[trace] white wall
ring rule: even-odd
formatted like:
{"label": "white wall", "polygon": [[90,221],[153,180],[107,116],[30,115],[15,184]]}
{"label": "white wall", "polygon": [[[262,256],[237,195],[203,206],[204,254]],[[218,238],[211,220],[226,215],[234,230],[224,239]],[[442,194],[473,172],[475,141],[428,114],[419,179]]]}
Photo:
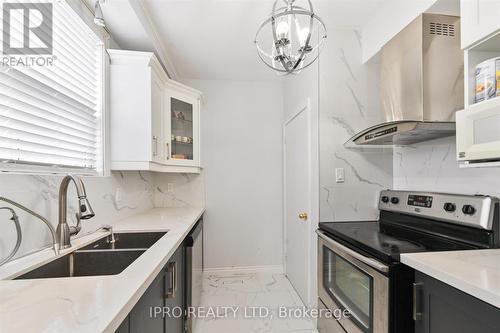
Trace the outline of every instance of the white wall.
{"label": "white wall", "polygon": [[[360,32],[354,28],[329,28],[328,40],[318,62],[298,75],[286,77],[283,82],[284,111],[286,119],[303,107],[306,99],[310,98],[313,120],[314,134],[319,142],[319,161],[315,160],[317,173],[314,180],[313,199],[317,203],[315,210],[311,212],[311,230],[316,229],[318,222],[374,219],[378,216],[377,199],[380,190],[392,187],[392,150],[347,150],[343,145],[353,134],[380,121],[378,90],[378,63],[362,64],[361,53],[362,53]],[[311,245],[315,248],[312,252],[310,272],[315,277],[311,279],[311,298],[304,301],[315,307],[316,297],[316,235],[311,233]],[[335,168],[345,168],[345,182],[340,184],[335,183]],[[314,154],[316,148],[311,147]]]}
{"label": "white wall", "polygon": [[476,168],[460,169],[456,160],[456,152],[455,137],[446,138],[422,143],[402,148],[396,148],[394,154],[394,185],[395,189],[406,190],[417,190],[439,192],[445,192],[469,194],[482,194],[500,197],[500,170],[497,168]]}
{"label": "white wall", "polygon": [[[78,236],[91,232],[103,224],[113,224],[119,220],[155,207],[175,207],[191,205],[196,206],[203,205],[203,175],[165,174],[135,171],[137,172],[112,172],[111,177],[88,177],[84,179],[89,200],[96,214],[94,218],[82,222],[82,230]],[[58,221],[58,193],[61,176],[24,175],[5,174],[0,174],[1,191],[0,195],[19,202],[50,220],[56,228]],[[22,228],[23,240],[17,257],[33,252],[51,244],[51,237],[47,228],[42,222],[16,208]],[[14,246],[16,235],[14,225],[9,221],[10,213],[2,210],[0,214],[0,258],[6,256]],[[72,184],[68,197],[68,220],[72,226],[75,222],[76,195]],[[170,193],[166,190],[168,182],[174,184],[174,191]],[[117,200],[116,191],[119,187],[122,193],[122,200]],[[6,206],[5,202],[0,202],[0,206]]]}
{"label": "white wall", "polygon": [[433,5],[438,0],[387,0],[384,4],[363,27],[362,31],[363,53],[362,58],[364,63],[372,58],[387,42],[419,15]]}
{"label": "white wall", "polygon": [[[358,30],[354,28],[329,29],[328,42],[320,58],[319,84],[320,100],[320,221],[372,220],[378,217],[377,200],[380,190],[392,188],[392,150],[359,150],[345,149],[344,143],[356,133],[381,121],[379,102],[379,67],[377,63],[362,64],[362,41]],[[335,183],[335,168],[343,168],[345,172],[345,183]]]}
{"label": "white wall", "polygon": [[[200,207],[205,207],[205,187],[203,171],[201,174],[168,174],[154,173],[154,184],[155,188],[154,195],[154,207],[185,207],[189,206]],[[169,185],[173,190],[169,193]]]}
{"label": "white wall", "polygon": [[204,235],[205,265],[206,269],[255,266],[282,266],[282,260],[282,124],[283,117],[282,96],[282,89],[279,82],[252,82],[188,80],[187,84],[204,92],[204,101],[202,107],[202,162],[206,183],[206,212],[204,222]]}
{"label": "white wall", "polygon": [[[320,222],[374,219],[378,216],[377,201],[380,190],[392,188],[392,150],[346,149],[343,144],[354,134],[381,121],[379,101],[379,65],[375,60],[366,64],[362,64],[362,37],[356,28],[334,28],[329,28],[328,40],[317,64],[296,76],[287,77],[284,81],[284,111],[287,116],[303,106],[305,98],[311,97],[313,113],[319,112],[319,217]],[[343,168],[345,172],[345,183],[335,183],[335,168]]]}

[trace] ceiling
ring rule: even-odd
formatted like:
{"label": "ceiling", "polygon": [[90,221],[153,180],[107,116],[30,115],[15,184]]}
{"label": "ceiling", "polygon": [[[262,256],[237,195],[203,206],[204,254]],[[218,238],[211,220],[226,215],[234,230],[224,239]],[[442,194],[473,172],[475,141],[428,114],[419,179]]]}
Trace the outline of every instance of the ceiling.
{"label": "ceiling", "polygon": [[[259,61],[253,42],[257,28],[269,16],[274,0],[107,0],[103,6],[104,15],[108,26],[119,45],[126,49],[154,50],[144,31],[137,26],[138,20],[133,18],[133,10],[126,4],[130,1],[141,1],[146,13],[150,16],[148,20],[153,24],[158,38],[174,66],[178,77],[186,79],[237,80],[265,80],[274,79],[278,76]],[[313,0],[316,12],[325,22],[328,29],[336,27],[351,27],[362,26],[385,0]]]}

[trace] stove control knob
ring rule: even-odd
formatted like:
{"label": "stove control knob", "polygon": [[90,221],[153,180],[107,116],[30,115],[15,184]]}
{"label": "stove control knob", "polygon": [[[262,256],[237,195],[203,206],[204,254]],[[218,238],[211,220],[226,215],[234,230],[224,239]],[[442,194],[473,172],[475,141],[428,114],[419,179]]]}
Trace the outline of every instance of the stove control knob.
{"label": "stove control knob", "polygon": [[399,198],[395,197],[392,197],[391,199],[391,203],[394,204],[398,204],[399,202]]}
{"label": "stove control knob", "polygon": [[452,212],[456,211],[456,205],[453,203],[448,202],[444,204],[444,210],[447,212]]}
{"label": "stove control knob", "polygon": [[389,197],[387,196],[383,196],[382,195],[381,200],[383,203],[388,203],[389,201]]}
{"label": "stove control knob", "polygon": [[474,215],[476,213],[476,209],[471,205],[464,205],[462,208],[462,212],[466,215]]}

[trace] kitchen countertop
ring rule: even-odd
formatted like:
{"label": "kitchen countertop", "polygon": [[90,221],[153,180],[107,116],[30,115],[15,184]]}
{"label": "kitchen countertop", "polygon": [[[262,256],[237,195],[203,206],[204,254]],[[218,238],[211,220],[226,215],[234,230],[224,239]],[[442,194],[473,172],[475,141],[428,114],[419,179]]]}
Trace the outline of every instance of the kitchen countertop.
{"label": "kitchen countertop", "polygon": [[[157,208],[116,222],[113,226],[115,232],[132,231],[168,231],[168,233],[157,242],[120,274],[112,276],[80,277],[30,280],[5,280],[22,274],[55,259],[53,250],[47,249],[7,264],[0,268],[0,297],[0,332],[87,332],[91,333],[102,332],[114,332],[125,318],[148,287],[204,212],[204,208]],[[71,241],[74,247],[62,251],[60,256],[73,251],[109,234],[109,232],[97,232]]]}
{"label": "kitchen countertop", "polygon": [[401,262],[417,270],[443,282],[477,298],[494,306],[500,309],[500,249],[493,249],[489,250],[476,250],[420,253],[406,254],[401,254]]}

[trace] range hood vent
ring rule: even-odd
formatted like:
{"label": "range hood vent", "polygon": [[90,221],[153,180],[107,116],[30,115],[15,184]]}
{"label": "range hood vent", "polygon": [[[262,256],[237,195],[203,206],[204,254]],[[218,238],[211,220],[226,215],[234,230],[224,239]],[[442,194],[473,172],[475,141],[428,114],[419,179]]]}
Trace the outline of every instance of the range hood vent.
{"label": "range hood vent", "polygon": [[380,97],[383,123],[366,129],[355,135],[347,142],[346,146],[405,145],[455,135],[455,112],[462,109],[464,104],[464,59],[460,44],[460,17],[431,14],[422,14],[399,33],[381,49]]}
{"label": "range hood vent", "polygon": [[391,122],[377,125],[367,129],[363,132],[359,133],[355,138],[351,139],[355,145],[409,145],[420,142],[432,140],[448,136],[451,136],[455,134],[455,122],[432,122],[410,121],[405,121],[403,122]]}

